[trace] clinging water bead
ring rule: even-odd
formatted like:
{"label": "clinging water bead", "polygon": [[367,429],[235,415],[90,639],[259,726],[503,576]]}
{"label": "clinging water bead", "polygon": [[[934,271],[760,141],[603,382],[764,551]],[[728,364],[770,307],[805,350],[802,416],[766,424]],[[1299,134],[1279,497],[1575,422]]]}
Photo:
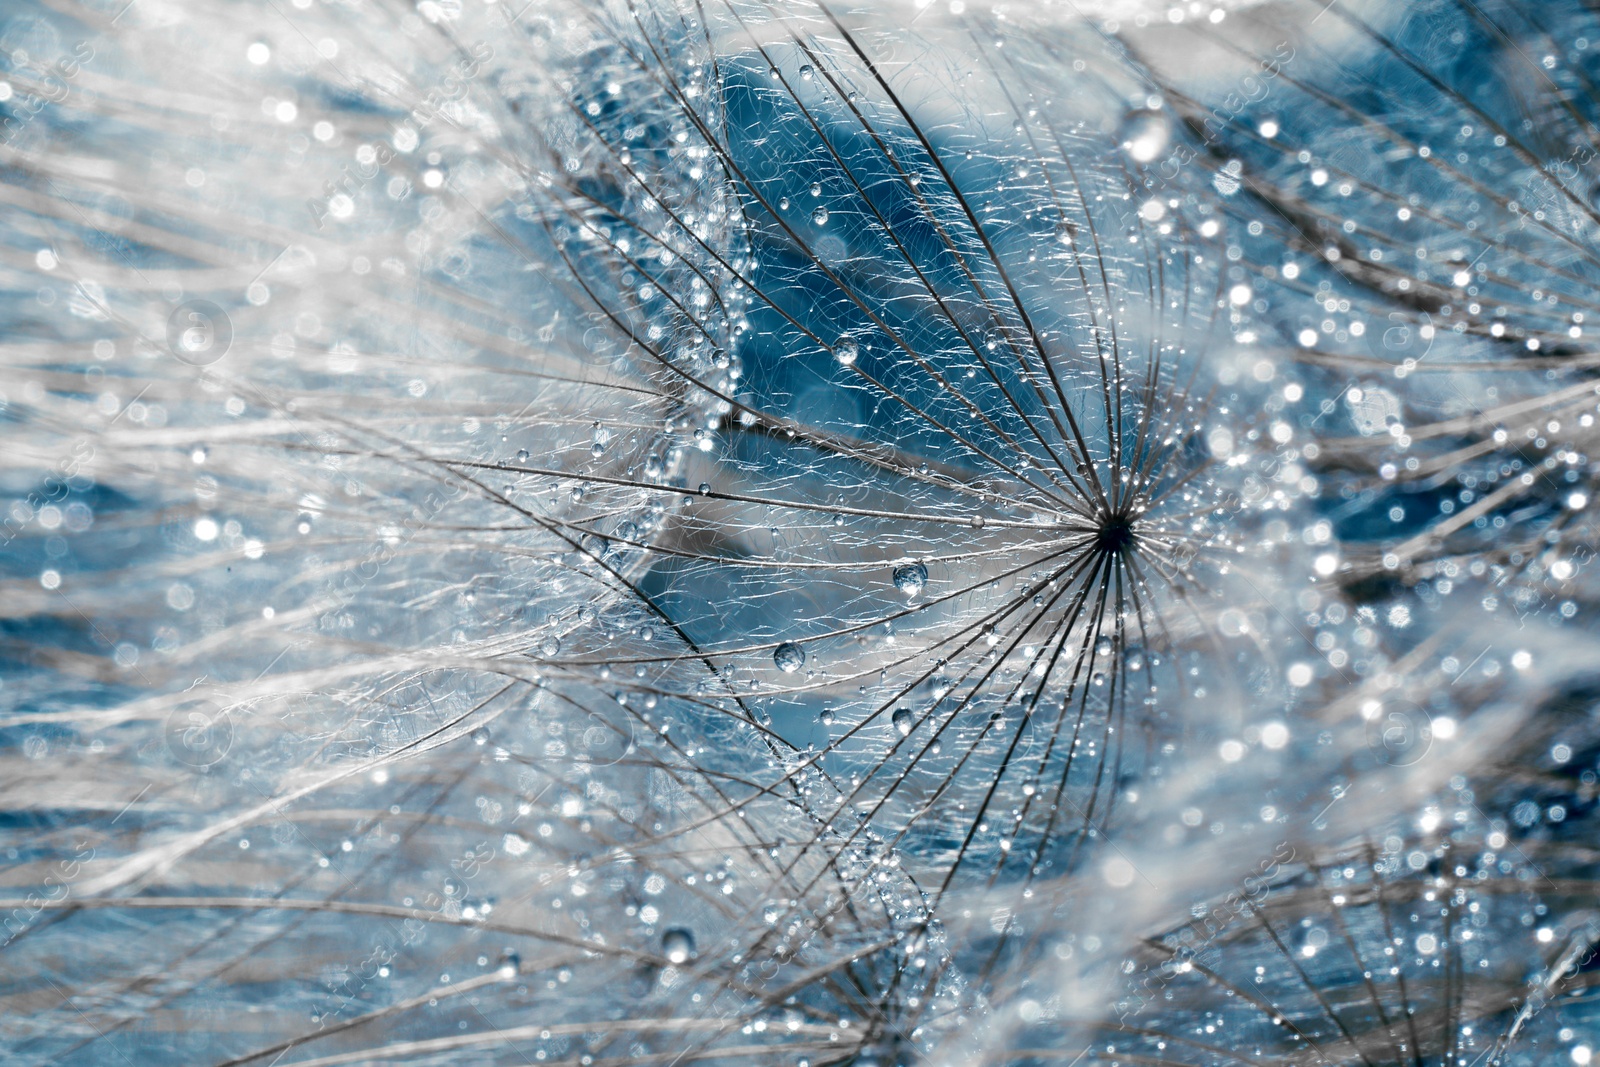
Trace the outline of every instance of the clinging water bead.
{"label": "clinging water bead", "polygon": [[777,646],[773,654],[773,661],[778,668],[785,673],[795,673],[803,667],[806,661],[806,653],[798,644],[791,642],[786,642]]}
{"label": "clinging water bead", "polygon": [[920,562],[912,562],[895,568],[893,572],[893,582],[897,589],[908,597],[915,597],[923,591],[928,578],[928,572],[926,566]]}
{"label": "clinging water bead", "polygon": [[670,964],[680,965],[692,959],[696,952],[695,940],[691,931],[681,927],[673,927],[664,931],[661,938],[661,952]]}

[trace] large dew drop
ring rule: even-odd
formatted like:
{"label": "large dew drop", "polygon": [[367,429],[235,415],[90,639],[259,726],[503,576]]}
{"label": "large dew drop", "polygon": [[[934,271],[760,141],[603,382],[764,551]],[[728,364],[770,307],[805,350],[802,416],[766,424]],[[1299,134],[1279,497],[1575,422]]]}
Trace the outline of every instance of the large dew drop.
{"label": "large dew drop", "polygon": [[899,708],[892,714],[892,720],[895,727],[902,736],[908,736],[914,727],[914,720],[911,710],[904,708]]}
{"label": "large dew drop", "polygon": [[1170,139],[1170,125],[1167,115],[1162,110],[1149,108],[1138,108],[1127,113],[1120,127],[1119,134],[1122,148],[1134,162],[1142,164],[1154,161],[1165,153]]}
{"label": "large dew drop", "polygon": [[798,645],[792,642],[786,642],[779,645],[774,651],[773,658],[775,665],[785,673],[794,673],[804,666],[806,658],[804,650]]}
{"label": "large dew drop", "polygon": [[893,580],[897,589],[908,597],[915,597],[922,592],[926,584],[928,573],[925,565],[919,562],[913,562],[896,568],[893,572]]}
{"label": "large dew drop", "polygon": [[694,957],[696,949],[692,932],[678,926],[667,930],[663,933],[661,942],[662,952],[670,964],[681,965]]}

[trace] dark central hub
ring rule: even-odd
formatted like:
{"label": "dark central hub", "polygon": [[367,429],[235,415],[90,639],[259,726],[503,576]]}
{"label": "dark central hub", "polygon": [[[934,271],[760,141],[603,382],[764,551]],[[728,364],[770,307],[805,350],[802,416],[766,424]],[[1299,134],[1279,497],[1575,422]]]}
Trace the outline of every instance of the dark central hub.
{"label": "dark central hub", "polygon": [[1131,519],[1124,516],[1111,516],[1104,520],[1100,525],[1096,535],[1096,548],[1104,553],[1118,553],[1127,549],[1132,545],[1135,536],[1133,523]]}

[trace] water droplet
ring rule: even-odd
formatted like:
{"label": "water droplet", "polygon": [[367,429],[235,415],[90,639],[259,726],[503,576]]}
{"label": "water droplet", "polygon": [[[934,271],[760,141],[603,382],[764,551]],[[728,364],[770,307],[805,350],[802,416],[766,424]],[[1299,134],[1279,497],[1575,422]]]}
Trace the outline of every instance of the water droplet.
{"label": "water droplet", "polygon": [[773,658],[775,665],[785,673],[794,673],[804,666],[806,659],[805,652],[800,646],[792,642],[786,642],[779,645],[774,651]]}
{"label": "water droplet", "polygon": [[1238,192],[1242,185],[1242,173],[1243,165],[1241,161],[1234,159],[1224,164],[1213,176],[1213,185],[1219,194],[1226,196],[1230,196]]}
{"label": "water droplet", "polygon": [[519,464],[525,464],[529,461],[530,453],[525,449],[520,449],[515,456],[515,461]]}
{"label": "water droplet", "polygon": [[709,483],[702,482],[699,486],[699,492],[702,496],[709,495],[711,491],[711,487]]}
{"label": "water droplet", "polygon": [[695,955],[695,942],[691,932],[681,927],[667,929],[662,935],[661,944],[663,954],[670,963],[677,965],[685,963]]}
{"label": "water droplet", "polygon": [[859,349],[854,341],[847,339],[841,339],[834,349],[835,358],[842,364],[847,366],[855,363],[859,355]]}
{"label": "water droplet", "polygon": [[786,197],[781,197],[778,204],[780,210],[788,210],[790,203],[789,199]]}
{"label": "water droplet", "polygon": [[900,708],[893,713],[892,720],[895,727],[901,736],[909,736],[915,724],[911,710],[904,708]]}
{"label": "water droplet", "polygon": [[1121,125],[1119,133],[1122,148],[1133,161],[1142,164],[1152,162],[1165,153],[1170,139],[1170,124],[1166,114],[1160,109],[1138,108],[1128,112]]}
{"label": "water droplet", "polygon": [[1143,648],[1137,645],[1129,647],[1125,658],[1127,669],[1131,672],[1139,672],[1145,665],[1145,656]]}
{"label": "water droplet", "polygon": [[810,188],[811,195],[814,197],[820,197],[822,190],[820,183],[813,183]]}
{"label": "water droplet", "polygon": [[812,65],[808,64],[802,64],[799,69],[799,73],[802,80],[809,81],[813,79],[814,71]]}
{"label": "water droplet", "polygon": [[561,643],[558,637],[551,635],[547,635],[540,641],[539,648],[542,655],[546,657],[553,657],[559,654],[561,650]]}
{"label": "water droplet", "polygon": [[825,709],[820,712],[819,719],[824,726],[831,726],[835,721],[835,713],[830,709]]}
{"label": "water droplet", "polygon": [[893,572],[893,581],[897,589],[908,597],[915,597],[923,591],[928,575],[925,565],[920,562],[913,562],[896,568]]}
{"label": "water droplet", "polygon": [[1095,647],[1095,653],[1097,657],[1109,656],[1113,648],[1113,642],[1110,636],[1101,636],[1097,641]]}
{"label": "water droplet", "polygon": [[827,223],[829,218],[829,213],[826,207],[820,205],[813,210],[811,218],[813,222],[817,225],[821,226]]}

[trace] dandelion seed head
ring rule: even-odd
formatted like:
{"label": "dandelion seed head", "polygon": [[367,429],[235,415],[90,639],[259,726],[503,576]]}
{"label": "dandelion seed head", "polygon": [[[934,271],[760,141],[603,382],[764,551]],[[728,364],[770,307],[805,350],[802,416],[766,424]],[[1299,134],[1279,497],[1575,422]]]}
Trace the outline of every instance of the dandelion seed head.
{"label": "dandelion seed head", "polygon": [[[1416,65],[1455,85],[1454,34],[1478,34],[1467,14],[1339,4],[1316,21],[1338,35],[1261,56],[1260,13],[1229,8],[1226,63],[1208,63],[1223,8],[1132,5],[1088,26],[1051,11],[930,9],[920,26],[806,4],[529,10],[441,2],[390,15],[296,1],[269,27],[201,2],[174,17],[132,9],[53,108],[8,131],[19,220],[7,291],[16,338],[3,397],[18,657],[0,684],[5,730],[40,785],[11,858],[29,878],[72,863],[70,907],[43,908],[7,946],[16,976],[48,968],[72,995],[6,1037],[9,1056],[75,1063],[113,1040],[136,1056],[388,1055],[390,1037],[468,1059],[498,1048],[465,1007],[533,1013],[515,1039],[542,1058],[965,1062],[1027,1048],[1209,1066],[1213,1047],[1293,1061],[1313,1047],[1383,1060],[1402,1039],[1430,1062],[1471,1058],[1547,959],[1528,930],[1563,929],[1566,843],[1586,825],[1585,690],[1559,680],[1586,659],[1586,540],[1592,389],[1581,372],[1583,210],[1552,189],[1514,216],[1488,193],[1516,173],[1476,110],[1530,106],[1545,89],[1453,97],[1394,72]],[[8,63],[53,57],[49,32],[6,27]],[[1421,130],[1389,98],[1402,80],[1440,122]],[[1542,71],[1561,77],[1570,59],[1521,26]],[[1223,107],[1235,69],[1271,98]],[[101,68],[122,86],[115,119],[96,110]],[[1526,748],[1541,779],[1484,770]],[[108,1037],[67,1011],[92,991]],[[267,994],[238,961],[283,963]],[[407,939],[391,965],[370,952],[398,925]],[[1503,78],[1516,49],[1473,44]],[[250,1015],[249,1028],[165,1022]],[[60,844],[92,826],[92,860]],[[1531,129],[1576,132],[1553,110]]]}

